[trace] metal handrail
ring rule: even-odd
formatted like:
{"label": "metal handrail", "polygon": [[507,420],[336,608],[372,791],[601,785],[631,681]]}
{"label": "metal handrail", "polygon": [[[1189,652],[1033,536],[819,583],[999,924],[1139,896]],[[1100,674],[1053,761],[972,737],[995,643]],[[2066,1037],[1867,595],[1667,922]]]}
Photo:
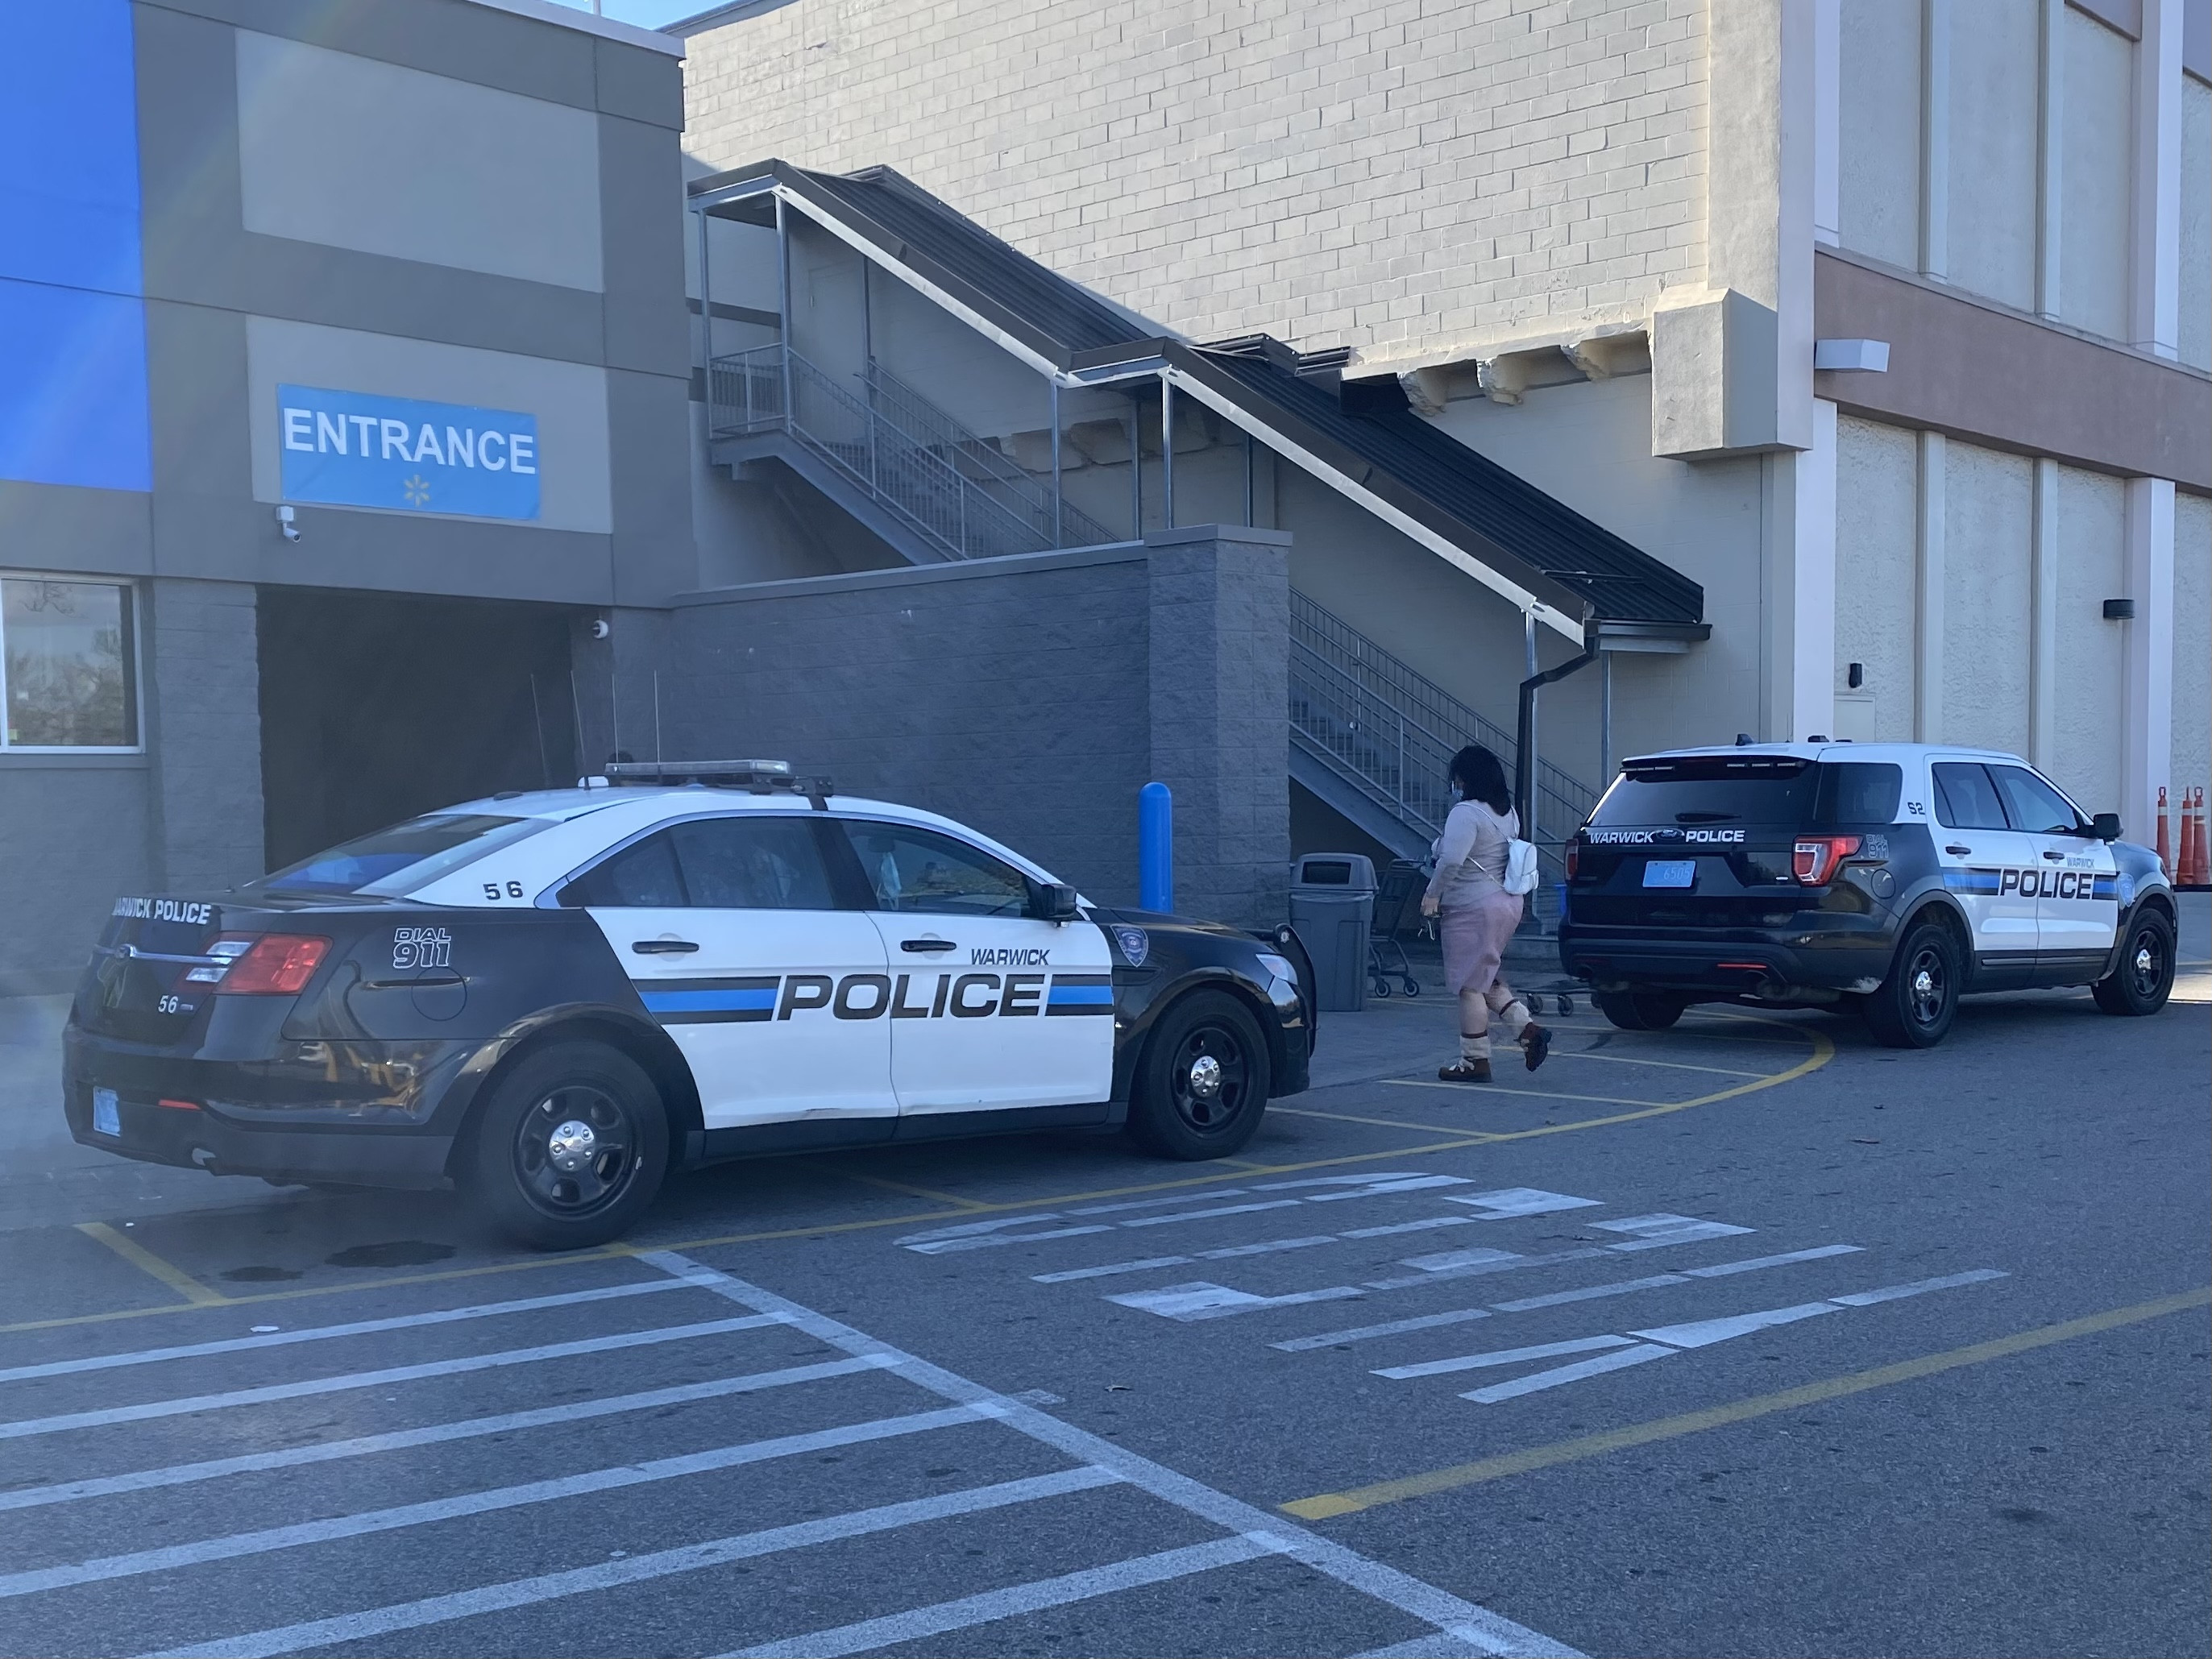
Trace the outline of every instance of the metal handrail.
{"label": "metal handrail", "polygon": [[[1027,475],[913,390],[872,370],[860,378],[863,397],[779,342],[712,359],[708,374],[710,434],[719,440],[781,431],[889,509],[946,556],[962,559],[1047,550],[1055,545],[1052,499]],[[1063,502],[1058,522],[1095,544],[1115,538]]]}

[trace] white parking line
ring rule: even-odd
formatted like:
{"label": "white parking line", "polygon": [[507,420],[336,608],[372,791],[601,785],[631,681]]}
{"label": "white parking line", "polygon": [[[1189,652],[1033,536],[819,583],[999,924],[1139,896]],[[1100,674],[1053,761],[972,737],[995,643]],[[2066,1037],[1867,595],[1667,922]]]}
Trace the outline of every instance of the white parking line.
{"label": "white parking line", "polygon": [[582,1291],[314,1328],[25,1365],[0,1370],[0,1382],[72,1374],[438,1325],[661,1292],[677,1287],[660,1279]]}
{"label": "white parking line", "polygon": [[1975,1270],[1836,1297],[1830,1299],[1844,1306],[1865,1306],[1931,1291],[2006,1277],[2007,1273],[1996,1270]]}
{"label": "white parking line", "polygon": [[80,1584],[100,1583],[522,1507],[746,1466],[750,1464],[973,1423],[980,1414],[964,1406],[849,1425],[434,1499],[0,1576],[0,1598],[9,1598]]}
{"label": "white parking line", "polygon": [[1492,1655],[1575,1657],[1575,1650],[1500,1615],[1267,1513],[1107,1440],[882,1342],[851,1327],[673,1252],[641,1252],[637,1259],[758,1311],[776,1314],[794,1328],[852,1354],[884,1353],[896,1357],[901,1376],[952,1402],[988,1407],[1015,1431],[1112,1474],[1132,1486],[1235,1534],[1281,1536],[1285,1555]]}
{"label": "white parking line", "polygon": [[615,1415],[793,1385],[883,1368],[885,1363],[878,1358],[847,1358],[817,1364],[556,1405],[410,1429],[81,1480],[44,1486],[0,1491],[1,1512],[380,1453]]}
{"label": "white parking line", "polygon": [[1082,1467],[981,1487],[970,1488],[445,1595],[171,1649],[149,1659],[258,1659],[374,1638],[448,1621],[709,1568],[757,1557],[1117,1484],[1121,1477],[1103,1468]]}
{"label": "white parking line", "polygon": [[1446,1326],[1491,1317],[1490,1310],[1483,1307],[1457,1310],[1382,1323],[1330,1332],[1273,1343],[1269,1346],[1282,1352],[1301,1352]]}
{"label": "white parking line", "polygon": [[1514,1313],[1630,1293],[1643,1290],[1691,1282],[1686,1275],[1668,1273],[1632,1280],[1588,1286],[1492,1304],[1496,1312]]}
{"label": "white parking line", "polygon": [[1538,1359],[1632,1346],[1627,1338],[1607,1334],[1475,1353],[1379,1369],[1371,1374],[1393,1380],[1406,1380],[1468,1370],[1488,1368]]}
{"label": "white parking line", "polygon": [[1550,1057],[1555,1059],[1576,1059],[1613,1062],[1743,1078],[1767,1078],[1777,1074],[1754,1071],[1696,1065],[1676,1061],[1650,1060],[1630,1056],[1565,1048],[1555,1045],[1549,1051]]}
{"label": "white parking line", "polygon": [[1480,1403],[1494,1403],[1675,1354],[1677,1350],[1650,1344],[1641,1344],[1573,1364],[1465,1392],[1460,1397]]}
{"label": "white parking line", "polygon": [[1704,1266],[1680,1269],[1685,1275],[1696,1278],[1723,1277],[1779,1266],[1862,1252],[1864,1247],[1838,1243],[1784,1253]]}
{"label": "white parking line", "polygon": [[0,1423],[0,1441],[356,1389],[758,1328],[781,1322],[769,1316],[714,1321],[564,1342],[200,1395]]}
{"label": "white parking line", "polygon": [[973,1595],[738,1650],[720,1659],[836,1659],[1164,1582],[1281,1553],[1284,1540],[1273,1534],[1249,1534],[1195,1545]]}

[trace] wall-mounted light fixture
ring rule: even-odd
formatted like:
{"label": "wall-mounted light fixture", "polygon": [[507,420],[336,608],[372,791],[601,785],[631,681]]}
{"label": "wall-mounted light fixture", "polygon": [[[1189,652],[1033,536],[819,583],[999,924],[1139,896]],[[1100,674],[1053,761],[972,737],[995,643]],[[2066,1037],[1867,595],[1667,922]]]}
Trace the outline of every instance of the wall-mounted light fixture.
{"label": "wall-mounted light fixture", "polygon": [[276,507],[275,515],[282,535],[287,542],[296,543],[301,540],[301,532],[295,521],[295,511],[291,505],[286,504]]}
{"label": "wall-mounted light fixture", "polygon": [[1887,341],[1861,338],[1832,338],[1815,341],[1814,366],[1816,370],[1886,373],[1888,368],[1890,346]]}
{"label": "wall-mounted light fixture", "polygon": [[2132,620],[2136,615],[2136,603],[2132,598],[2106,599],[2102,604],[2102,617],[2107,620]]}
{"label": "wall-mounted light fixture", "polygon": [[1850,689],[1856,690],[1863,688],[1865,681],[1864,665],[1859,662],[1850,662],[1847,668],[1847,684]]}

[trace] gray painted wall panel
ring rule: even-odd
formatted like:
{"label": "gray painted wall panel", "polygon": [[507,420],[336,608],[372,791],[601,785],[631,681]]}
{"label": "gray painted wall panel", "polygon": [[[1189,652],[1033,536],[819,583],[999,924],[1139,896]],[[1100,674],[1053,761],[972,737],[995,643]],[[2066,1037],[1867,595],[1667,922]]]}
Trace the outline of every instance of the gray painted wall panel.
{"label": "gray painted wall panel", "polygon": [[152,568],[150,499],[137,492],[0,481],[0,546],[9,568],[134,575],[149,574]]}
{"label": "gray painted wall panel", "polygon": [[125,891],[145,890],[155,885],[149,856],[149,771],[140,757],[72,758],[61,761],[42,757],[0,758],[0,871],[4,871],[9,926],[0,932],[0,995],[53,994],[70,989],[116,897]]}
{"label": "gray painted wall panel", "polygon": [[182,497],[242,502],[251,500],[252,473],[247,426],[246,319],[233,312],[149,300],[146,305],[156,552],[161,551],[163,506]]}
{"label": "gray painted wall panel", "polygon": [[596,105],[600,111],[680,133],[684,125],[683,74],[681,59],[605,40],[596,42]]}
{"label": "gray painted wall panel", "polygon": [[150,586],[144,667],[149,683],[153,832],[160,883],[173,891],[222,890],[263,872],[258,655],[254,590],[246,585],[157,579]]}
{"label": "gray painted wall panel", "polygon": [[684,217],[674,207],[682,201],[683,177],[680,153],[669,134],[657,128],[610,116],[599,117],[599,157],[605,210],[605,313],[604,361],[611,366],[688,379],[693,364],[690,317],[681,301],[685,290]]}
{"label": "gray painted wall panel", "polygon": [[247,231],[595,291],[602,283],[597,119],[570,106],[245,29],[234,33],[243,221]]}
{"label": "gray painted wall panel", "polygon": [[685,380],[612,370],[605,372],[615,533],[612,565],[615,597],[619,603],[659,605],[696,585],[698,557],[691,521],[690,404]]}

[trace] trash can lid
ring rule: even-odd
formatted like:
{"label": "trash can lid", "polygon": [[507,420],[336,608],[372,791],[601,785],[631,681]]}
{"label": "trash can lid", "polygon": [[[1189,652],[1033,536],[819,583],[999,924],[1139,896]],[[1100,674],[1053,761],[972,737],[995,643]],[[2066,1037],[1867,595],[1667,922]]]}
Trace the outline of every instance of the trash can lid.
{"label": "trash can lid", "polygon": [[1292,882],[1293,888],[1358,892],[1374,892],[1377,884],[1371,860],[1365,855],[1354,853],[1318,853],[1302,855],[1297,862]]}

